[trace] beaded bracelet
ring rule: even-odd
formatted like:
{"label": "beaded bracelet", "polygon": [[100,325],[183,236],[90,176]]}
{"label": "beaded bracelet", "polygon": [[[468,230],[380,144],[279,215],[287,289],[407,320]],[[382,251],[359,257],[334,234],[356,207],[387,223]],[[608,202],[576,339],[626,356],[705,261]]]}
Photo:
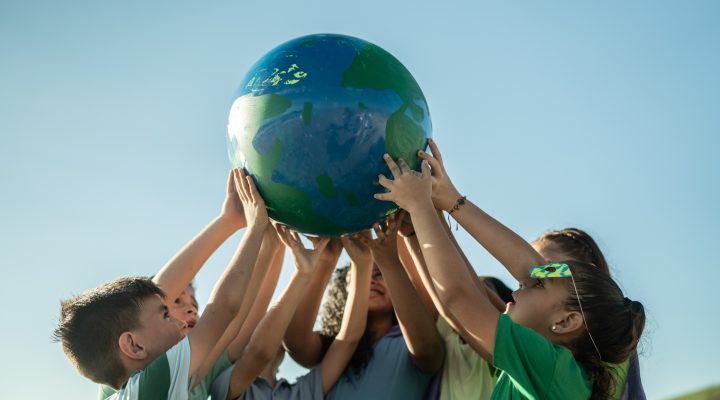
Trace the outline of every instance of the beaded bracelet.
{"label": "beaded bracelet", "polygon": [[449,211],[448,213],[451,214],[458,209],[467,202],[466,201],[467,196],[462,196],[461,198],[457,199],[454,205]]}

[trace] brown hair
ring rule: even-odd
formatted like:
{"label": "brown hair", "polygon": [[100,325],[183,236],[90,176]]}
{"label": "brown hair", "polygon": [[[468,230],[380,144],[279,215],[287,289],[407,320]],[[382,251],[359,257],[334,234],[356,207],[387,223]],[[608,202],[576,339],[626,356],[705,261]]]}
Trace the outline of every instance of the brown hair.
{"label": "brown hair", "polygon": [[[542,245],[547,246],[551,249],[563,254],[566,258],[592,264],[596,266],[609,275],[609,268],[605,258],[594,239],[583,230],[576,228],[565,228],[565,229],[549,231],[537,238],[535,242]],[[549,260],[552,261],[561,261],[559,260]]]}
{"label": "brown hair", "polygon": [[645,313],[642,303],[628,299],[610,275],[593,265],[587,263],[574,261],[565,261],[570,267],[573,279],[566,279],[568,287],[568,296],[564,302],[566,309],[583,313],[587,331],[568,347],[573,351],[576,360],[584,366],[593,383],[593,392],[590,399],[608,399],[614,388],[616,378],[606,363],[620,363],[628,359],[635,351],[645,325]]}
{"label": "brown hair", "polygon": [[140,313],[143,302],[150,296],[157,295],[164,297],[162,290],[148,277],[123,277],[104,284],[62,302],[59,322],[53,336],[54,340],[62,343],[64,352],[81,374],[95,382],[115,387],[120,384],[120,380],[126,372],[120,360],[118,339],[122,333],[140,327]]}

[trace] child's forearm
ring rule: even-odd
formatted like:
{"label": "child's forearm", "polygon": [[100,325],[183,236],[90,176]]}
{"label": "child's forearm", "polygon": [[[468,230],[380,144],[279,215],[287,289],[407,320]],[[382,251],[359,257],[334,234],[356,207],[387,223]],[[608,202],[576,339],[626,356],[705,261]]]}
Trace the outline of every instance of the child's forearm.
{"label": "child's forearm", "polygon": [[225,222],[220,218],[216,218],[189,242],[153,277],[153,281],[164,291],[167,301],[174,301],[185,290],[202,266],[217,248],[230,236],[237,230],[236,226]]}
{"label": "child's forearm", "polygon": [[332,276],[337,259],[329,260],[323,265],[319,265],[305,293],[298,306],[285,334],[283,342],[293,360],[304,367],[310,368],[318,364],[322,358],[322,342],[319,335],[313,329],[325,289]]}
{"label": "child's forearm", "polygon": [[419,261],[417,256],[421,254],[418,246],[416,236],[405,237],[405,238],[398,236],[397,241],[398,254],[400,261],[404,268],[416,292],[428,311],[434,319],[437,319],[438,311],[429,291],[430,286],[426,286],[419,272],[419,268],[415,265]]}
{"label": "child's forearm", "polygon": [[267,311],[278,282],[284,258],[284,246],[278,245],[275,249],[272,259],[263,280],[257,295],[253,296],[254,300],[247,318],[243,321],[239,332],[228,346],[227,348],[229,360],[234,361],[238,359],[244,350],[257,326]]}
{"label": "child's forearm", "polygon": [[255,330],[241,357],[236,363],[231,382],[228,398],[235,398],[244,392],[255,377],[274,359],[281,344],[283,335],[307,286],[313,275],[296,271],[287,287],[278,300],[268,311]]}
{"label": "child's forearm", "polygon": [[547,261],[538,253],[520,236],[484,212],[470,201],[466,200],[464,205],[452,213],[453,217],[484,247],[499,261],[503,264],[518,281],[525,280],[528,276],[528,270],[532,265],[544,265]]}
{"label": "child's forearm", "polygon": [[335,340],[341,340],[358,342],[362,337],[365,330],[367,319],[367,312],[369,297],[370,286],[372,271],[372,265],[358,265],[352,263],[350,273],[351,275],[350,280],[351,284],[349,287],[340,330]]}
{"label": "child's forearm", "polygon": [[228,267],[218,281],[212,293],[208,302],[208,306],[215,304],[221,305],[224,312],[229,314],[234,318],[240,310],[242,304],[258,257],[265,228],[265,225],[253,225],[249,226]]}
{"label": "child's forearm", "polygon": [[348,289],[348,295],[344,310],[342,323],[339,333],[331,345],[321,363],[320,370],[323,390],[325,396],[335,384],[344,371],[365,331],[366,327],[369,298],[368,294],[370,290],[372,270],[372,264],[360,265],[353,264],[351,268],[351,284]]}
{"label": "child's forearm", "polygon": [[424,372],[434,372],[441,366],[444,354],[441,340],[436,328],[435,321],[420,300],[399,260],[377,260],[385,282],[388,288],[397,317],[408,349],[417,367]]}
{"label": "child's forearm", "polygon": [[471,274],[461,256],[444,230],[431,204],[419,208],[411,216],[430,279],[439,300],[442,304],[441,310],[457,324],[462,326],[460,333],[467,332],[463,337],[475,350],[492,358],[495,330],[499,313],[491,303],[485,290],[481,290],[473,281]]}
{"label": "child's forearm", "polygon": [[[276,285],[281,269],[284,249],[277,240],[268,240],[267,230],[248,286],[249,288],[244,297],[243,303],[238,314],[227,327],[225,331],[202,366],[197,373],[195,382],[199,384],[205,376],[212,368],[223,352],[227,350],[229,359],[232,363],[239,357],[258,323],[265,314]],[[249,313],[244,311],[246,307],[250,307]],[[242,317],[247,313],[247,318]],[[270,233],[274,235],[274,230]],[[256,289],[259,285],[260,289]]]}

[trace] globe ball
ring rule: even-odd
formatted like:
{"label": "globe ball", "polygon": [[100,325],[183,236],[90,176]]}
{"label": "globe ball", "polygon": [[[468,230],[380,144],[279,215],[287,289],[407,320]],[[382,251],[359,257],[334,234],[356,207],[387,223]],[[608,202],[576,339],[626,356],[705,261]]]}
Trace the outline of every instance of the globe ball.
{"label": "globe ball", "polygon": [[243,167],[253,177],[264,200],[271,218],[303,233],[327,236],[342,235],[370,228],[375,223],[383,220],[398,207],[393,203],[374,199],[373,194],[384,190],[377,182],[379,173],[391,177],[382,156],[387,153],[395,159],[403,158],[413,170],[419,167],[417,152],[425,148],[432,129],[428,106],[420,87],[407,69],[392,55],[378,46],[358,38],[334,34],[315,34],[291,40],[271,50],[252,66],[237,90],[229,115],[228,128],[228,147],[229,157],[234,167]]}

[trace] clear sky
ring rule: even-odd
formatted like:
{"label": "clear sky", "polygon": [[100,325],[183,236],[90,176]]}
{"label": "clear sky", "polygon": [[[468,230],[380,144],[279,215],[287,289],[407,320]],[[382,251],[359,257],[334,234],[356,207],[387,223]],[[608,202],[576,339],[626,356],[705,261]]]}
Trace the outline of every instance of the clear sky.
{"label": "clear sky", "polygon": [[[66,399],[93,398],[97,388],[74,371],[50,336],[58,318],[59,300],[124,274],[153,274],[220,210],[229,163],[225,146],[227,115],[236,86],[249,68],[264,52],[285,41],[304,34],[329,32],[353,35],[375,43],[394,54],[414,74],[428,101],[436,137],[456,184],[471,200],[529,240],[549,229],[576,226],[589,231],[598,241],[627,295],[645,303],[649,321],[641,348],[642,376],[650,398],[663,398],[720,381],[718,333],[720,326],[717,247],[720,216],[720,1],[605,1],[425,2],[409,1],[209,2],[187,1],[0,1],[0,7],[0,265],[4,277],[1,339],[3,398],[40,398],[52,392]],[[240,236],[235,236],[211,260],[197,278],[199,301],[204,303]],[[480,274],[496,275],[511,283],[502,266],[460,230],[460,243]],[[288,363],[281,372],[292,379],[301,372]],[[287,263],[280,285],[285,286],[291,266]]]}

